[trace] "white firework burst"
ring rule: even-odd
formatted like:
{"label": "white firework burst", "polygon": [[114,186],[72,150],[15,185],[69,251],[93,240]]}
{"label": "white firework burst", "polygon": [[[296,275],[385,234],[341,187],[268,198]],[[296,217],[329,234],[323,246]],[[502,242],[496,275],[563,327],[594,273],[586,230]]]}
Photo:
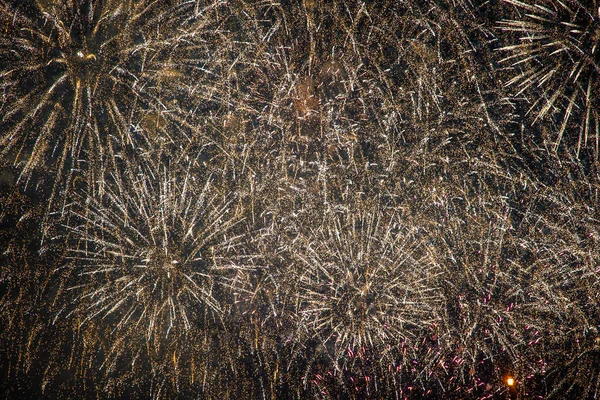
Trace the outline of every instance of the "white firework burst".
{"label": "white firework burst", "polygon": [[228,292],[239,280],[238,275],[250,268],[235,262],[241,235],[234,232],[241,219],[233,204],[232,197],[217,193],[210,177],[204,179],[196,178],[189,167],[178,169],[162,167],[158,171],[141,167],[135,172],[111,176],[97,196],[84,199],[85,204],[75,205],[69,222],[71,262],[63,269],[68,304],[58,313],[74,319],[80,328],[109,332],[114,336],[110,352],[117,356],[127,348],[139,352],[144,346],[156,353],[175,337],[184,337],[188,331],[198,332],[213,322],[219,322],[228,309],[232,295]]}
{"label": "white firework burst", "polygon": [[203,9],[198,2],[183,1],[119,0],[73,0],[51,1],[44,0],[16,2],[0,0],[0,164],[13,164],[20,169],[20,180],[27,184],[33,174],[47,168],[54,174],[53,200],[72,190],[71,180],[75,171],[84,173],[89,186],[102,175],[96,168],[124,148],[133,153],[149,141],[180,142],[187,139],[191,128],[190,113],[200,114],[200,107],[213,110],[219,107],[218,88],[207,78],[218,74],[219,66],[224,60],[219,52],[228,50],[227,45],[213,49],[206,38],[229,40],[220,33],[221,19],[216,16],[218,6],[207,3]]}
{"label": "white firework burst", "polygon": [[318,230],[303,238],[304,250],[298,252],[298,312],[302,324],[311,332],[319,337],[326,346],[333,345],[334,357],[338,357],[345,351],[354,352],[358,349],[371,348],[383,349],[411,343],[418,337],[421,329],[428,326],[436,319],[433,312],[437,301],[435,285],[436,269],[414,234],[401,224],[396,215],[387,215],[381,209],[346,211],[326,218],[322,226]]}
{"label": "white firework burst", "polygon": [[518,43],[504,46],[499,50],[508,54],[504,61],[511,62],[514,67],[520,69],[520,73],[506,83],[517,89],[516,96],[535,90],[533,103],[530,110],[537,110],[536,121],[552,115],[559,116],[560,126],[555,143],[555,150],[559,146],[565,134],[570,131],[578,132],[577,153],[593,139],[596,156],[599,150],[600,130],[599,108],[600,88],[598,76],[600,71],[600,10],[598,1],[583,2],[576,0],[545,0],[534,2],[511,0],[503,0],[517,9],[519,18],[499,21],[499,28],[503,31],[519,34]]}

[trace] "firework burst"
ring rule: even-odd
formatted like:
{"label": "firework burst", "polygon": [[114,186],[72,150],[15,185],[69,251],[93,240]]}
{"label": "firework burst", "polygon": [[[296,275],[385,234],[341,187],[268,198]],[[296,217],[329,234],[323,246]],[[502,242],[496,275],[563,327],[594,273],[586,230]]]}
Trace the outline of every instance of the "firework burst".
{"label": "firework burst", "polygon": [[230,296],[226,293],[240,279],[235,277],[246,267],[233,261],[241,235],[234,233],[241,216],[233,209],[231,198],[216,193],[211,178],[203,179],[195,178],[190,167],[176,170],[163,167],[158,171],[142,170],[121,175],[112,174],[103,187],[102,194],[82,200],[83,205],[75,205],[67,227],[70,232],[70,262],[63,270],[67,301],[56,317],[72,318],[80,329],[103,332],[112,336],[106,351],[114,360],[129,352],[135,360],[145,347],[152,357],[177,359],[170,343],[175,343],[189,332],[196,332],[218,323],[226,312]]}
{"label": "firework burst", "polygon": [[396,216],[386,216],[379,210],[371,211],[359,210],[352,212],[348,211],[327,218],[320,229],[307,237],[305,252],[297,254],[302,266],[299,270],[298,311],[302,324],[317,335],[326,346],[332,346],[334,359],[342,357],[345,352],[355,352],[364,347],[381,349],[404,342],[412,342],[419,331],[433,320],[432,309],[436,301],[434,284],[435,269],[411,232],[399,222]]}
{"label": "firework burst", "polygon": [[558,0],[545,0],[537,3],[515,0],[503,0],[507,3],[516,7],[519,18],[499,21],[499,28],[503,31],[519,34],[519,43],[503,46],[500,50],[509,54],[504,60],[510,62],[522,72],[507,82],[507,86],[514,86],[517,90],[516,97],[531,90],[539,92],[530,109],[537,110],[536,121],[551,115],[559,115],[560,126],[554,146],[556,151],[566,133],[579,132],[577,144],[577,153],[593,140],[593,147],[598,155],[600,134],[599,109],[600,88],[598,79],[600,62],[598,45],[600,41],[600,4],[596,1],[582,2],[575,0],[562,1]]}
{"label": "firework burst", "polygon": [[[3,163],[19,164],[21,180],[27,183],[34,172],[51,166],[57,176],[51,198],[71,189],[70,183],[74,171],[86,170],[91,183],[97,178],[96,168],[119,151],[126,148],[132,154],[140,146],[160,135],[164,141],[172,141],[174,131],[184,137],[189,130],[189,111],[199,109],[197,103],[188,100],[196,91],[214,93],[216,89],[211,91],[198,90],[212,69],[221,59],[217,52],[200,46],[203,34],[218,36],[220,19],[213,16],[214,7],[208,6],[201,10],[197,2],[117,1],[50,1],[38,0],[19,3],[0,1],[0,76],[2,96],[0,100],[0,154]],[[218,107],[209,99],[204,99],[203,106],[210,108]],[[207,59],[206,53],[212,53],[213,65]],[[172,129],[173,124],[182,129]]]}
{"label": "firework burst", "polygon": [[554,186],[545,187],[532,197],[531,205],[525,214],[521,224],[524,233],[521,246],[530,254],[531,264],[528,269],[531,281],[532,311],[540,317],[536,322],[535,329],[545,333],[543,343],[546,347],[545,356],[548,366],[548,379],[552,397],[594,398],[600,393],[600,370],[595,362],[600,352],[599,316],[600,306],[600,256],[598,252],[600,237],[600,211],[599,206],[600,178],[597,164],[583,168],[574,151],[566,157],[554,158],[552,172],[557,177]]}

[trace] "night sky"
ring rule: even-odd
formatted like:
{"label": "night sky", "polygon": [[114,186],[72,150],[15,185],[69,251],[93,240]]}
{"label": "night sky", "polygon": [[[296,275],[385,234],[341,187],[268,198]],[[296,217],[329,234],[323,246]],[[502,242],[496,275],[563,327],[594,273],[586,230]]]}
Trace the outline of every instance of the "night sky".
{"label": "night sky", "polygon": [[600,397],[600,9],[599,0],[284,0],[0,0],[0,398],[22,399],[286,399],[290,398],[341,399],[591,399]]}

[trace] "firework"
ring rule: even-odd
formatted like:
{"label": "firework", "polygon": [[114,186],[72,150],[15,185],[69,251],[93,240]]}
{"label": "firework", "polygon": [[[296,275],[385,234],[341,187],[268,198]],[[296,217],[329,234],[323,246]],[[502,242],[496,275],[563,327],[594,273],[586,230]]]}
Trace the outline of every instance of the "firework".
{"label": "firework", "polygon": [[597,155],[600,137],[599,110],[599,55],[598,45],[600,40],[599,5],[595,1],[584,3],[574,0],[561,1],[557,0],[545,0],[537,3],[513,0],[503,0],[508,4],[515,6],[518,19],[507,19],[499,22],[499,28],[503,31],[518,34],[518,43],[504,46],[499,50],[509,54],[503,61],[509,62],[520,73],[506,83],[516,89],[515,97],[527,92],[532,93],[533,103],[529,111],[538,110],[534,122],[556,114],[561,121],[554,147],[556,151],[567,134],[578,132],[577,153],[587,145],[592,144]]}
{"label": "firework", "polygon": [[553,185],[545,187],[532,197],[530,206],[524,214],[521,226],[523,233],[521,247],[528,251],[531,264],[528,270],[533,311],[539,316],[535,329],[544,333],[542,343],[545,347],[543,358],[547,364],[550,394],[558,398],[567,396],[581,398],[592,398],[600,392],[600,371],[592,360],[597,359],[600,348],[599,321],[600,299],[598,295],[600,286],[599,256],[598,249],[600,237],[599,212],[598,208],[600,183],[597,165],[582,166],[573,150],[568,156],[550,158],[552,175],[557,177]]}
{"label": "firework", "polygon": [[106,354],[108,371],[112,370],[120,359],[131,356],[132,366],[141,354],[164,363],[165,359],[176,365],[186,336],[219,325],[232,302],[230,292],[247,266],[234,262],[241,236],[235,232],[241,217],[233,205],[231,196],[217,194],[211,177],[198,178],[187,168],[177,169],[164,166],[155,170],[142,168],[119,175],[112,174],[95,197],[84,198],[72,207],[68,224],[70,263],[61,269],[65,300],[64,306],[56,313],[55,318],[74,321],[86,343],[97,341],[85,338],[92,332],[102,332],[107,335],[99,340]]}
{"label": "firework", "polygon": [[395,345],[402,342],[413,342],[422,328],[433,322],[433,305],[436,301],[435,286],[431,284],[435,275],[435,269],[411,232],[398,221],[397,217],[381,215],[379,210],[368,211],[362,210],[348,211],[326,218],[321,229],[306,238],[304,251],[297,254],[300,263],[298,283],[298,313],[301,325],[318,336],[324,345],[331,346],[333,359],[342,358],[345,352],[355,352],[364,347],[384,349],[386,345]]}
{"label": "firework", "polygon": [[502,386],[502,374],[506,369],[514,371],[520,363],[535,359],[529,349],[540,336],[535,326],[540,319],[532,317],[529,308],[533,302],[529,297],[525,282],[519,279],[523,267],[515,260],[507,259],[506,254],[510,254],[513,244],[506,214],[486,226],[476,216],[468,222],[471,227],[459,229],[452,225],[458,220],[452,220],[443,244],[439,246],[446,252],[443,263],[444,271],[442,289],[446,301],[442,312],[444,324],[436,333],[437,339],[431,347],[434,361],[439,356],[439,361],[432,363],[433,367],[451,376],[450,381],[446,381],[447,389],[456,385],[468,395],[491,393]]}
{"label": "firework", "polygon": [[[584,150],[598,137],[596,48],[597,1],[556,0],[491,2],[470,0],[365,1],[111,0],[0,0],[0,241],[9,244],[0,250],[0,350],[5,396],[46,397],[257,398],[530,398],[536,395],[592,397],[598,392],[599,317],[598,168]],[[512,128],[520,108],[505,98],[507,88],[533,97],[536,121],[551,120],[532,135],[517,135]],[[502,88],[504,72],[493,61],[497,12],[507,17],[499,23],[504,38],[520,37],[520,42],[499,45],[519,75]],[[553,143],[570,157],[559,157],[534,143],[547,127],[555,129]]]}
{"label": "firework", "polygon": [[2,82],[0,152],[3,162],[19,165],[21,181],[27,182],[36,170],[51,167],[57,176],[51,199],[70,189],[74,172],[84,170],[91,183],[102,174],[95,170],[117,152],[126,149],[130,154],[151,142],[168,142],[185,140],[191,129],[188,115],[192,110],[200,115],[199,104],[208,109],[218,109],[218,87],[206,80],[212,73],[218,75],[218,65],[223,59],[218,53],[226,48],[214,50],[201,46],[209,35],[213,44],[220,35],[219,25],[224,22],[215,16],[217,6],[208,4],[203,9],[195,2],[117,1],[40,1],[23,2],[18,5],[6,1],[0,2],[0,77]]}

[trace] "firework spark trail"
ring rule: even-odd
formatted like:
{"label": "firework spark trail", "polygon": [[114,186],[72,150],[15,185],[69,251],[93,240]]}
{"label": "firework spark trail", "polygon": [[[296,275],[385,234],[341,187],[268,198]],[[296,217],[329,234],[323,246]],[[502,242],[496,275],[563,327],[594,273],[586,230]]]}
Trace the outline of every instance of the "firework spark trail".
{"label": "firework spark trail", "polygon": [[[67,193],[64,228],[70,235],[57,246],[68,246],[68,261],[56,269],[45,249],[36,257],[15,239],[4,254],[11,264],[0,273],[0,317],[7,327],[0,337],[10,376],[22,379],[5,387],[18,394],[40,374],[42,396],[60,396],[67,391],[99,397],[264,398],[487,398],[512,395],[531,397],[534,393],[594,395],[598,390],[598,263],[597,166],[591,162],[557,157],[540,148],[531,149],[524,125],[520,137],[511,130],[514,104],[505,100],[501,83],[491,54],[496,38],[493,1],[443,0],[365,2],[356,0],[312,1],[71,1],[25,0],[31,8],[0,0],[0,43],[1,111],[9,110],[0,122],[1,159],[28,190],[44,165],[59,169],[53,191]],[[581,150],[597,135],[595,50],[590,51],[597,15],[574,0],[517,1],[505,0],[503,34],[524,37],[521,45],[504,47],[508,62],[531,74],[515,78],[508,87],[534,96],[541,93],[536,122],[553,117],[556,146],[578,132]],[[0,212],[0,235],[10,238],[13,219],[23,237],[39,214]],[[203,149],[192,161],[180,161],[195,148]],[[580,165],[581,171],[562,169],[566,164]],[[62,376],[77,377],[66,384]]]}
{"label": "firework spark trail", "polygon": [[[79,2],[56,2],[38,1],[19,6],[5,1],[0,2],[0,73],[3,95],[0,101],[1,118],[0,153],[3,163],[19,165],[20,179],[27,185],[33,173],[41,168],[51,166],[56,176],[49,207],[52,212],[53,201],[72,190],[73,173],[83,171],[90,189],[101,174],[95,168],[113,159],[117,152],[127,148],[131,156],[141,147],[160,140],[169,143],[187,141],[193,127],[192,114],[199,115],[205,110],[217,110],[222,99],[219,75],[230,64],[225,54],[231,46],[231,39],[224,33],[226,17],[220,18],[219,3],[208,4],[200,10],[197,2],[181,1],[170,4],[152,1],[119,1],[109,0],[94,2],[87,0]],[[213,48],[216,42],[223,44],[221,48]]]}
{"label": "firework spark trail", "polygon": [[63,268],[68,283],[66,308],[58,312],[57,317],[74,320],[80,329],[111,332],[115,339],[104,338],[112,343],[111,352],[117,359],[127,346],[137,347],[134,353],[149,345],[150,351],[159,351],[172,339],[201,328],[203,321],[212,320],[219,323],[230,305],[228,292],[242,279],[237,276],[246,272],[253,267],[234,261],[242,235],[236,232],[236,226],[241,220],[231,199],[216,192],[212,178],[201,179],[195,176],[190,163],[184,168],[170,168],[163,166],[156,169],[141,167],[123,174],[112,174],[103,185],[103,192],[73,205],[67,228],[70,232],[70,263]]}
{"label": "firework spark trail", "polygon": [[501,31],[519,34],[518,43],[506,45],[498,50],[509,54],[501,61],[509,62],[520,72],[505,84],[516,88],[515,97],[538,89],[542,93],[534,99],[529,111],[538,110],[533,123],[559,112],[561,120],[554,146],[556,152],[566,134],[573,131],[579,134],[576,146],[578,154],[592,140],[597,158],[599,153],[600,127],[598,110],[600,61],[598,45],[600,41],[600,13],[597,2],[583,4],[577,1],[544,0],[535,4],[525,1],[503,0],[516,8],[519,18],[502,20],[498,24]]}
{"label": "firework spark trail", "polygon": [[600,371],[595,361],[600,353],[600,330],[598,325],[600,305],[600,272],[599,268],[600,214],[598,207],[600,182],[597,165],[586,169],[578,161],[578,156],[573,149],[571,153],[554,160],[552,173],[561,178],[554,185],[545,187],[531,197],[531,204],[524,214],[520,228],[524,233],[520,246],[529,253],[531,261],[527,271],[531,279],[530,292],[531,304],[528,311],[536,317],[531,323],[541,333],[541,345],[546,347],[544,359],[547,363],[548,379],[553,382],[550,396],[563,397],[593,398],[600,390]]}
{"label": "firework spark trail", "polygon": [[401,225],[396,216],[387,216],[377,209],[371,211],[361,209],[353,211],[348,210],[324,219],[322,228],[302,239],[304,251],[298,251],[298,314],[301,320],[300,324],[316,334],[326,346],[333,345],[333,356],[335,360],[349,349],[356,351],[362,347],[383,348],[389,343],[413,342],[422,328],[434,320],[433,309],[437,301],[435,287],[432,283],[435,279],[435,267],[431,264],[411,232]]}

